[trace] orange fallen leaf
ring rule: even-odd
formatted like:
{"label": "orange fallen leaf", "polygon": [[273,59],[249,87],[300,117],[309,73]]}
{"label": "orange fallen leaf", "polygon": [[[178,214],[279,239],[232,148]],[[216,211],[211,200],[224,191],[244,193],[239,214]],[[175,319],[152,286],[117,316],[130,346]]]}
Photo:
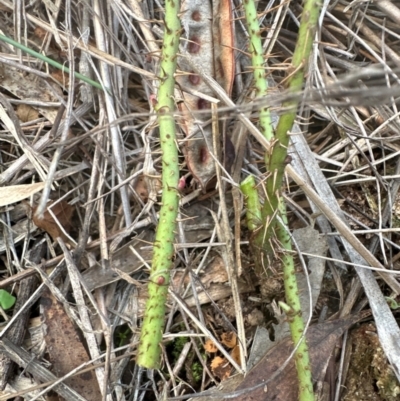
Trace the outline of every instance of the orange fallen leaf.
{"label": "orange fallen leaf", "polygon": [[220,380],[224,380],[228,378],[229,378],[232,369],[230,364],[225,358],[217,357],[216,357],[212,360],[211,365],[211,369],[214,375],[218,377]]}
{"label": "orange fallen leaf", "polygon": [[241,361],[240,360],[240,349],[239,345],[236,345],[232,350],[230,354],[237,364],[240,365]]}
{"label": "orange fallen leaf", "polygon": [[214,342],[210,339],[208,339],[205,344],[204,347],[205,351],[209,353],[214,353],[218,350]]}

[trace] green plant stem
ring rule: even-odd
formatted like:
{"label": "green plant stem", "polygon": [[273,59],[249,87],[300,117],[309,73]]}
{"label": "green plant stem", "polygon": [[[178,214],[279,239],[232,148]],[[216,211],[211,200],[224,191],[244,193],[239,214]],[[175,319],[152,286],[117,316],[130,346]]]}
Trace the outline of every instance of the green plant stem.
{"label": "green plant stem", "polygon": [[[71,72],[69,68],[31,49],[12,39],[0,34],[0,40],[13,46],[31,55],[36,58],[41,60],[54,67],[59,69],[64,72],[71,74]],[[103,91],[103,86],[99,83],[77,72],[73,72],[73,75],[77,78]]]}
{"label": "green plant stem", "polygon": [[155,238],[151,271],[148,287],[149,297],[146,304],[138,351],[137,361],[138,365],[150,369],[156,369],[160,367],[161,346],[168,290],[170,279],[170,269],[173,264],[175,254],[174,247],[175,232],[179,203],[178,185],[179,175],[178,152],[176,141],[176,128],[174,118],[172,113],[175,107],[173,96],[175,83],[174,75],[176,70],[178,49],[181,27],[178,15],[181,3],[177,0],[165,0],[165,27],[160,68],[160,85],[158,93],[158,102],[156,108],[159,126],[162,155],[162,205],[160,211],[160,216]]}
{"label": "green plant stem", "polygon": [[[285,167],[290,136],[289,134],[295,120],[298,106],[300,100],[293,100],[283,103],[282,108],[287,111],[280,117],[275,133],[275,137],[272,149],[271,155],[266,158],[269,174],[266,184],[267,201],[264,204],[262,213],[263,219],[272,218],[276,213],[279,202],[279,197],[277,193],[280,191]],[[306,0],[301,18],[297,42],[292,61],[292,66],[289,72],[288,87],[289,92],[295,93],[299,92],[302,88],[316,30],[321,7],[321,0]],[[271,224],[267,231],[266,238],[269,238],[272,234],[271,229],[275,226]],[[265,230],[261,230],[260,235]]]}
{"label": "green plant stem", "polygon": [[[292,128],[296,116],[298,100],[284,103],[283,108],[288,110],[280,118],[274,137],[272,133],[272,126],[268,109],[261,107],[260,112],[260,130],[266,138],[272,143],[271,151],[265,154],[265,161],[268,171],[266,183],[266,198],[261,213],[263,225],[255,228],[254,216],[259,216],[259,201],[252,199],[258,196],[254,183],[254,179],[245,180],[241,185],[241,189],[246,196],[248,224],[250,230],[254,232],[253,245],[255,249],[255,256],[256,272],[262,280],[266,277],[264,266],[264,258],[269,258],[274,251],[270,241],[274,235],[284,250],[281,256],[284,276],[285,297],[290,310],[287,314],[294,345],[299,344],[295,355],[299,386],[299,401],[313,401],[314,397],[309,356],[306,340],[300,341],[304,331],[304,323],[302,317],[293,257],[291,253],[291,239],[287,227],[286,209],[281,197],[280,193],[286,161],[289,141],[289,132]],[[292,74],[289,79],[289,92],[295,92],[301,90],[316,30],[320,9],[319,0],[306,0],[301,20],[297,43],[292,62]],[[250,39],[250,49],[254,71],[255,84],[258,94],[266,94],[267,87],[259,28],[254,0],[244,0],[243,2]],[[277,215],[281,216],[281,221],[276,220]],[[266,120],[263,113],[269,114]],[[269,120],[269,127],[265,122]]]}
{"label": "green plant stem", "polygon": [[285,296],[286,302],[290,309],[287,315],[292,339],[295,346],[301,341],[295,353],[295,364],[297,372],[299,387],[299,401],[313,401],[315,400],[312,382],[311,366],[310,361],[307,342],[305,338],[301,339],[303,335],[305,326],[303,321],[295,268],[292,250],[291,238],[287,228],[288,224],[285,204],[283,203],[282,198],[279,206],[281,221],[278,222],[276,229],[276,234],[283,249],[283,253],[281,257],[283,269],[284,279]]}
{"label": "green plant stem", "polygon": [[255,231],[261,224],[261,207],[255,180],[253,176],[248,176],[240,185],[240,189],[245,196],[246,210],[246,219],[249,231]]}
{"label": "green plant stem", "polygon": [[[254,0],[244,0],[243,3],[250,41],[249,45],[253,70],[254,82],[256,93],[256,98],[261,98],[267,95],[268,87],[268,83],[265,71],[265,65],[259,25],[258,23],[257,12]],[[259,124],[261,133],[269,140],[272,140],[274,135],[272,122],[269,108],[261,106],[259,110]]]}
{"label": "green plant stem", "polygon": [[[284,280],[285,296],[287,307],[285,311],[287,315],[292,339],[295,346],[299,343],[304,332],[304,323],[302,316],[301,307],[293,257],[292,252],[291,238],[287,228],[288,225],[285,205],[280,197],[279,210],[282,222],[278,221],[275,232],[276,236],[282,247],[283,252],[281,256]],[[295,352],[296,368],[298,377],[299,389],[299,401],[314,401],[314,396],[309,355],[307,343],[304,337]],[[246,217],[249,230],[253,231],[259,227],[261,218],[259,197],[255,182],[254,177],[248,176],[240,185],[242,191],[245,196],[246,213]]]}
{"label": "green plant stem", "polygon": [[[249,37],[249,49],[251,57],[254,81],[254,86],[256,90],[256,99],[261,99],[267,95],[268,89],[268,83],[265,71],[265,64],[261,39],[261,34],[257,16],[257,10],[254,0],[244,0],[243,5]],[[268,275],[268,271],[265,267],[264,259],[273,253],[270,239],[272,231],[268,231],[270,237],[266,239],[261,229],[266,227],[259,224],[257,233],[255,228],[251,229],[253,232],[253,237],[251,241],[251,247],[255,256],[255,273],[261,280]],[[260,105],[259,114],[259,127],[260,131],[267,140],[273,141],[274,135],[272,121],[269,109]],[[265,153],[265,162],[267,166],[269,154]],[[252,202],[250,197],[247,202]],[[251,224],[249,219],[247,224]]]}

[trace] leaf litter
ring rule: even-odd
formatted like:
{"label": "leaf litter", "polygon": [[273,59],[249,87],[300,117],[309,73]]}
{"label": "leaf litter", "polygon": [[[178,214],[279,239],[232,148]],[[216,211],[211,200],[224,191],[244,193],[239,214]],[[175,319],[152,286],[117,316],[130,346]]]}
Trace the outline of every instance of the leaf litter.
{"label": "leaf litter", "polygon": [[[181,207],[176,236],[176,256],[163,344],[163,369],[143,375],[134,364],[159,205],[161,164],[153,108],[157,100],[157,75],[163,24],[162,4],[147,1],[88,5],[83,3],[33,4],[13,19],[14,7],[8,0],[0,0],[2,29],[7,34],[63,64],[107,84],[113,95],[109,104],[100,92],[2,43],[0,56],[1,126],[0,138],[1,226],[1,281],[8,292],[24,302],[13,310],[4,311],[0,323],[1,351],[20,365],[8,375],[0,400],[23,396],[49,399],[48,388],[67,400],[90,399],[70,377],[55,383],[65,375],[90,373],[98,400],[189,397],[194,392],[217,395],[216,386],[227,388],[231,379],[240,378],[228,391],[237,391],[236,399],[296,399],[296,383],[292,361],[281,375],[268,381],[281,368],[291,350],[279,301],[283,300],[279,289],[274,299],[266,300],[252,271],[254,258],[248,250],[248,234],[242,216],[242,201],[234,187],[250,172],[261,182],[266,174],[263,165],[264,143],[253,126],[257,121],[241,2],[185,0],[182,7],[183,36],[176,90],[176,121],[180,124]],[[397,314],[389,309],[385,297],[390,294],[397,303],[400,290],[395,273],[399,269],[398,224],[399,153],[398,88],[398,6],[385,0],[376,4],[339,2],[326,9],[309,75],[300,113],[293,133],[285,191],[290,227],[305,230],[293,232],[305,260],[298,263],[304,319],[311,319],[308,333],[316,390],[330,386],[328,399],[352,400],[357,391],[357,355],[371,349],[371,366],[362,385],[375,400],[392,400],[396,395],[400,367]],[[283,88],[286,66],[294,48],[297,19],[302,9],[298,3],[258,2],[271,94],[261,101],[272,107],[274,121],[284,112],[278,107],[287,96]],[[38,300],[43,304],[45,299],[59,299],[63,304],[49,303],[45,323],[40,324],[44,346],[28,350],[29,338],[23,343],[3,337],[22,314],[32,321],[39,315]],[[80,357],[69,357],[68,350],[80,351],[82,370],[75,372],[77,365],[57,368],[46,336],[62,344],[56,352],[61,363]],[[348,243],[349,230],[321,214],[318,204],[320,199],[336,216],[345,218],[361,243],[355,248]],[[35,210],[47,176],[50,200],[40,220]],[[356,330],[348,343],[340,338],[361,316],[366,319],[370,307],[374,318]],[[35,240],[46,239],[46,253],[38,259],[32,258]],[[216,104],[220,137],[215,142],[210,107]],[[364,270],[370,254],[385,271]],[[25,299],[23,281],[35,277],[35,284]],[[293,182],[291,168],[304,179],[304,187]],[[52,335],[48,328],[61,321],[64,329]],[[334,371],[342,358],[346,369]],[[121,338],[128,338],[128,343],[117,349]],[[330,355],[339,344],[342,355]],[[333,372],[334,378],[329,381],[325,371]],[[247,370],[246,378],[234,373]],[[223,174],[218,188],[216,174]],[[54,365],[44,364],[47,357]]]}

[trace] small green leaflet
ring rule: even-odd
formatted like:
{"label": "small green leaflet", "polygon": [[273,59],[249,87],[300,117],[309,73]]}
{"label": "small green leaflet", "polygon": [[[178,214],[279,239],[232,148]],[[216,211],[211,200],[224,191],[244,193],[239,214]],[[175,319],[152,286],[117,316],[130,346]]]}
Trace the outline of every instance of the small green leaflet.
{"label": "small green leaflet", "polygon": [[9,309],[15,304],[16,298],[5,290],[1,289],[0,290],[0,306],[5,310]]}

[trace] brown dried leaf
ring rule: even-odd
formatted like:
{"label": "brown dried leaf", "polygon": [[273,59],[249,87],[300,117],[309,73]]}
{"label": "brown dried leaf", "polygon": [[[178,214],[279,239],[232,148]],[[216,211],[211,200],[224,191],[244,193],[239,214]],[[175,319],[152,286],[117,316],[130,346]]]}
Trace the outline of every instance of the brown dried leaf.
{"label": "brown dried leaf", "polygon": [[223,260],[220,256],[216,256],[213,260],[206,268],[204,274],[201,279],[202,282],[206,288],[209,288],[212,283],[228,283],[229,279]]}
{"label": "brown dried leaf", "polygon": [[207,340],[204,346],[205,351],[209,353],[215,353],[219,350],[218,349],[215,344],[211,339],[207,339]]}
{"label": "brown dried leaf", "polygon": [[232,368],[229,362],[225,358],[217,357],[216,357],[212,360],[211,365],[211,369],[214,375],[218,377],[220,380],[224,380],[228,378],[229,378]]}
{"label": "brown dried leaf", "polygon": [[39,113],[35,109],[28,105],[24,104],[19,104],[17,107],[16,113],[19,119],[23,122],[28,122],[39,118]]}
{"label": "brown dried leaf", "polygon": [[[217,256],[206,266],[204,273],[200,276],[201,286],[199,286],[199,290],[203,286],[208,290],[213,283],[228,283],[229,279],[228,275],[221,257]],[[186,285],[190,283],[190,276],[183,272],[178,271],[173,277],[173,286],[178,289],[182,281],[182,275],[185,275],[183,282]],[[195,218],[190,222],[194,222],[198,221],[200,224],[205,222],[204,217],[200,216]],[[185,233],[187,241],[189,242],[190,234],[188,236],[187,228],[187,224],[185,227]],[[185,221],[189,223],[189,220]]]}
{"label": "brown dried leaf", "polygon": [[224,88],[228,95],[231,94],[234,78],[234,71],[235,67],[234,62],[234,34],[232,20],[232,13],[231,0],[213,0],[213,24],[214,54],[215,76],[217,81]]}
{"label": "brown dried leaf", "polygon": [[[63,308],[62,304],[57,301],[49,291],[41,297],[41,308],[45,331],[44,335],[50,362],[52,363],[52,370],[58,377],[62,377],[80,365],[89,361],[89,357],[74,326]],[[88,401],[97,401],[101,399],[101,395],[99,390],[98,383],[92,370],[78,375],[74,376],[65,380],[65,383],[75,390]]]}
{"label": "brown dried leaf", "polygon": [[237,345],[237,337],[235,333],[233,332],[229,332],[227,333],[222,333],[221,338],[221,342],[227,347],[232,349],[233,348]]}
{"label": "brown dried leaf", "polygon": [[56,70],[50,74],[52,77],[62,85],[65,87],[68,87],[69,82],[69,78],[68,74],[60,70]]}
{"label": "brown dried leaf", "polygon": [[57,223],[53,218],[49,211],[50,206],[52,212],[60,224],[68,234],[72,226],[71,220],[74,210],[72,206],[65,201],[57,202],[52,208],[51,205],[55,203],[51,200],[47,206],[42,219],[36,216],[36,212],[37,206],[33,207],[33,221],[36,226],[41,229],[47,232],[52,238],[55,241],[57,237],[61,237],[64,241],[68,241],[67,237],[65,236],[60,227]]}
{"label": "brown dried leaf", "polygon": [[[26,100],[39,100],[43,102],[56,102],[60,99],[55,95],[54,90],[60,96],[62,96],[61,89],[53,87],[50,89],[46,85],[44,80],[38,80],[36,76],[32,74],[23,73],[14,67],[8,66],[1,71],[0,88],[9,92],[19,99]],[[51,122],[54,122],[57,116],[58,108],[42,107],[37,107],[37,111]]]}

